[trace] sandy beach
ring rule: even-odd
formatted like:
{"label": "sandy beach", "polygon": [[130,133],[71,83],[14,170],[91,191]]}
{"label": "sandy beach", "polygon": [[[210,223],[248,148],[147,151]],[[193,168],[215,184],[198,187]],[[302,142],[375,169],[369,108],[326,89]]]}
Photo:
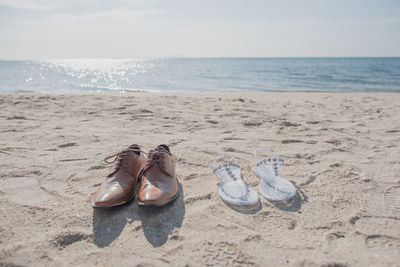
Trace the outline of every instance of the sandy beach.
{"label": "sandy beach", "polygon": [[[399,203],[392,200],[400,186],[400,94],[390,93],[138,93],[119,94],[0,94],[0,266],[13,266],[215,266],[400,266],[400,222]],[[146,151],[162,143],[168,144],[177,158],[176,170],[180,184],[180,197],[171,205],[159,209],[138,207],[136,199],[127,205],[109,210],[91,208],[92,195],[104,180],[111,166],[103,162],[104,158],[136,142]],[[268,202],[260,196],[260,205],[251,211],[228,206],[217,195],[218,180],[209,167],[210,161],[222,152],[230,152],[238,158],[245,181],[258,192],[259,179],[249,169],[254,162],[253,151],[256,146],[266,146],[285,159],[281,174],[296,185],[299,195],[287,205]]]}

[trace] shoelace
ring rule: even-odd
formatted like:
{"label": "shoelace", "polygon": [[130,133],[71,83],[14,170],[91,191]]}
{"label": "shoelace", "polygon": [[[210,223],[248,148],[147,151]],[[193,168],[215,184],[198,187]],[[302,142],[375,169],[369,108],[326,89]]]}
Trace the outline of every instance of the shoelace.
{"label": "shoelace", "polygon": [[176,158],[176,156],[166,150],[162,149],[157,149],[157,148],[153,150],[150,150],[148,154],[147,167],[149,167],[152,165],[159,165],[164,158],[159,156],[165,154],[170,155]]}
{"label": "shoelace", "polygon": [[[124,159],[127,155],[128,152],[141,152],[147,155],[148,154],[139,148],[127,148],[129,149],[122,150],[122,151],[107,157],[104,160],[106,163],[111,164],[115,162],[116,162],[115,165],[114,171],[122,167],[126,167],[127,162],[125,161],[124,160]],[[113,159],[112,161],[108,161],[109,159]]]}

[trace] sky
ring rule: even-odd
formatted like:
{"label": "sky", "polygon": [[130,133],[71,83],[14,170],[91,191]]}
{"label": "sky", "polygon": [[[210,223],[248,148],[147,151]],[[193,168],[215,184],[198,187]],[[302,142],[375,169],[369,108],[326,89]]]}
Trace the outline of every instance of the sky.
{"label": "sky", "polygon": [[0,0],[0,59],[99,58],[162,57],[361,57],[400,56],[400,0],[112,0]]}

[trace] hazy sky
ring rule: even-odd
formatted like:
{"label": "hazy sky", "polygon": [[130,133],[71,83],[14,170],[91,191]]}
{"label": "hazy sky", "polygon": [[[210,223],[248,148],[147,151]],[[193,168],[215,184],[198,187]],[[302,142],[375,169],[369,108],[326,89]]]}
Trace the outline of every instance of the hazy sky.
{"label": "hazy sky", "polygon": [[178,56],[201,57],[235,57],[350,56],[400,56],[400,0],[208,0],[40,0],[0,0],[0,59],[68,58],[91,57],[157,57]]}

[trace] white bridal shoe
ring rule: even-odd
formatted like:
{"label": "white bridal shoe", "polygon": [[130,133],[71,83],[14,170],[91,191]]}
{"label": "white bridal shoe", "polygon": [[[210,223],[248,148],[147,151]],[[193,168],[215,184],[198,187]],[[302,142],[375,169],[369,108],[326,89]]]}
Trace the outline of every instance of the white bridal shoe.
{"label": "white bridal shoe", "polygon": [[216,176],[220,178],[220,182],[218,192],[221,198],[226,202],[230,204],[237,205],[254,205],[258,203],[259,199],[257,193],[247,184],[242,180],[242,174],[239,165],[236,160],[231,154],[223,153],[211,162],[210,167],[213,171]]}
{"label": "white bridal shoe", "polygon": [[289,201],[295,197],[297,191],[294,185],[286,179],[279,175],[279,167],[283,165],[284,161],[281,157],[274,155],[270,157],[264,158],[259,158],[257,155],[257,151],[262,150],[268,152],[267,148],[259,148],[261,147],[255,149],[254,154],[257,163],[252,166],[253,173],[262,181],[259,187],[259,191],[265,199],[272,201]]}

